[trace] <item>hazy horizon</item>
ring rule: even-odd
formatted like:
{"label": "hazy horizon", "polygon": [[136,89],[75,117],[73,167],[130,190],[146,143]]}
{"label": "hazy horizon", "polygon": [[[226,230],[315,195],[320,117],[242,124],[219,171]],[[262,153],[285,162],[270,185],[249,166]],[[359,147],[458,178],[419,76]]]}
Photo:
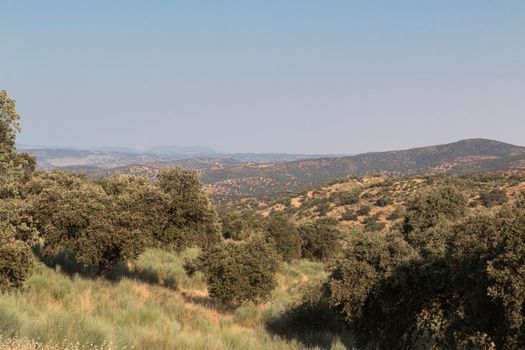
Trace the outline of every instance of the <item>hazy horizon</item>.
{"label": "hazy horizon", "polygon": [[195,2],[189,1],[153,1],[146,3],[115,2],[19,1],[0,0],[0,87],[16,100],[23,130],[18,139],[19,144],[84,148],[107,147],[149,148],[161,145],[204,146],[224,152],[319,154],[352,154],[410,148],[447,143],[469,138],[487,138],[517,145],[524,144],[525,110],[525,2],[507,0],[496,2],[478,1],[398,2],[310,1]]}

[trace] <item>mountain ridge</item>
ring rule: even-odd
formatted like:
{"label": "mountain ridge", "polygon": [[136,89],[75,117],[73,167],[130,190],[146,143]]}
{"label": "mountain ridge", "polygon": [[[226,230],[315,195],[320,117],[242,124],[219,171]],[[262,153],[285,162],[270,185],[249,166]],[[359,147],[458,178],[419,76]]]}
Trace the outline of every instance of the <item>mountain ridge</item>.
{"label": "mountain ridge", "polygon": [[[69,171],[85,172],[92,177],[99,178],[118,173],[132,174],[153,177],[163,168],[177,166],[198,170],[204,183],[219,205],[228,206],[261,202],[288,193],[293,193],[321,186],[336,180],[357,177],[380,175],[390,177],[404,177],[429,174],[445,173],[462,174],[499,172],[512,170],[525,171],[525,147],[489,139],[473,138],[445,144],[390,151],[370,152],[350,156],[334,157],[321,157],[302,159],[289,159],[284,155],[276,161],[270,156],[259,155],[255,158],[247,153],[245,158],[234,159],[233,157],[168,159],[161,156],[154,158],[135,159],[128,164],[125,159],[111,167],[100,168],[89,164],[74,165],[68,164],[59,168]],[[112,164],[110,159],[102,159],[103,164]]]}

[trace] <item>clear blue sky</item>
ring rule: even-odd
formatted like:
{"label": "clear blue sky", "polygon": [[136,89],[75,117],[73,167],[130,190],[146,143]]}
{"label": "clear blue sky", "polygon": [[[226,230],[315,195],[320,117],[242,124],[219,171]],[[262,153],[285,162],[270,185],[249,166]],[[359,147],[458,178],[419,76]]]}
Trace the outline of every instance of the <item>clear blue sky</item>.
{"label": "clear blue sky", "polygon": [[18,142],[26,144],[87,147],[104,146],[204,145],[227,151],[334,153],[355,153],[441,143],[472,137],[484,137],[525,145],[525,0],[350,1],[308,0],[108,1],[0,0],[0,86],[17,100],[23,128]]}

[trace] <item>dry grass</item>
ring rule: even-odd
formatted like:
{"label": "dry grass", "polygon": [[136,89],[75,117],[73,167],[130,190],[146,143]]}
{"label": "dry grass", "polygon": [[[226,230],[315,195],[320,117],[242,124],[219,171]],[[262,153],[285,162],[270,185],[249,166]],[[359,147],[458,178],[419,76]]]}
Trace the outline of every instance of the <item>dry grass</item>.
{"label": "dry grass", "polygon": [[[135,271],[142,273],[115,281],[70,276],[40,264],[22,291],[0,295],[0,338],[0,350],[7,349],[122,349],[126,348],[149,349],[301,349],[306,347],[297,339],[283,339],[266,331],[266,322],[284,312],[288,305],[298,298],[300,287],[307,281],[326,277],[322,264],[305,261],[284,264],[278,276],[279,284],[272,301],[263,305],[248,305],[229,311],[223,311],[207,295],[201,276],[189,277],[182,270],[183,257],[196,255],[195,251],[188,251],[181,255],[172,254],[158,250],[150,250],[143,255],[133,267]],[[342,347],[336,339],[333,344],[334,348]]]}

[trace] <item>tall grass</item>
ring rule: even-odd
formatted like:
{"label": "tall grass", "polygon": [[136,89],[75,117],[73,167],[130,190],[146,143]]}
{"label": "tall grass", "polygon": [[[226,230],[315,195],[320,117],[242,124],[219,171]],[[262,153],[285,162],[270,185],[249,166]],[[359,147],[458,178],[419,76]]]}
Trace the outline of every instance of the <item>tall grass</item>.
{"label": "tall grass", "polygon": [[[19,338],[12,344],[14,349],[28,349],[32,346],[43,349],[78,349],[95,347],[117,349],[125,348],[148,349],[296,349],[305,347],[299,340],[285,340],[268,332],[265,327],[266,321],[281,314],[286,307],[298,297],[299,288],[304,282],[324,277],[323,266],[318,263],[299,261],[283,266],[278,276],[279,286],[272,301],[264,305],[247,305],[230,312],[221,311],[207,295],[202,276],[187,277],[182,267],[185,258],[194,257],[198,252],[194,250],[189,250],[179,255],[157,250],[149,250],[134,264],[121,272],[121,276],[112,281],[64,274],[58,265],[54,269],[42,264],[38,265],[23,290],[13,293],[0,295],[0,338],[0,349],[9,348],[5,346],[14,337]],[[332,348],[342,348],[342,343],[335,341]]]}

